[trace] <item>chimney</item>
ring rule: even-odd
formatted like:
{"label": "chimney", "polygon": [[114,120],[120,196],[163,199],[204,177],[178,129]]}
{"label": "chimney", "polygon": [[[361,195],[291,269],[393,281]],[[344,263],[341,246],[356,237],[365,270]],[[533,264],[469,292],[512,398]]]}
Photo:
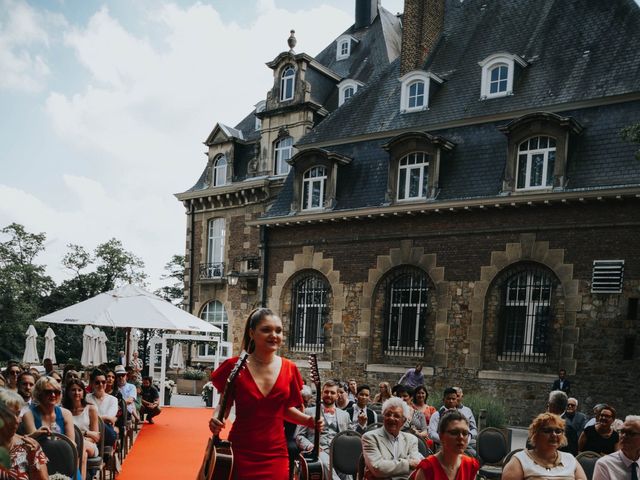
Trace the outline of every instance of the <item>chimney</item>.
{"label": "chimney", "polygon": [[422,68],[427,57],[434,49],[443,29],[444,18],[445,0],[405,0],[404,6],[401,54],[400,77],[408,72]]}
{"label": "chimney", "polygon": [[375,19],[378,13],[379,0],[356,0],[355,13],[355,30],[367,27],[371,25]]}

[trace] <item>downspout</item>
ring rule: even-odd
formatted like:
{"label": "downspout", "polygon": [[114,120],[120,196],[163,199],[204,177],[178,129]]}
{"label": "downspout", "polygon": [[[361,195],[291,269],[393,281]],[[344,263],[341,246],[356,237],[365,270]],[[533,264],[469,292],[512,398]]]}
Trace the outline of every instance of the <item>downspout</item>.
{"label": "downspout", "polygon": [[194,243],[195,235],[194,231],[195,221],[195,212],[194,203],[191,199],[189,212],[190,218],[190,234],[189,269],[190,273],[189,286],[189,300],[188,304],[189,308],[189,313],[193,314],[193,285],[195,280],[194,265]]}
{"label": "downspout", "polygon": [[268,233],[266,225],[260,225],[260,238],[262,254],[261,253],[262,265],[262,280],[261,303],[262,308],[267,306],[267,292],[268,270]]}

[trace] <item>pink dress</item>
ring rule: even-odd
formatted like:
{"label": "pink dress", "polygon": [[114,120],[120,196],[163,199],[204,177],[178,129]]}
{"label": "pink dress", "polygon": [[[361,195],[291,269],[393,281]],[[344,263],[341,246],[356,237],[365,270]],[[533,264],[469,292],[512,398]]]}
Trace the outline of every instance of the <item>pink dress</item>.
{"label": "pink dress", "polygon": [[[272,389],[265,397],[260,391],[249,370],[245,368],[236,379],[233,392],[229,398],[231,402],[235,402],[236,417],[229,436],[234,454],[234,478],[241,480],[287,480],[289,476],[289,464],[287,447],[284,430],[284,412],[291,407],[297,407],[303,404],[300,392],[303,384],[301,375],[294,363],[283,358],[281,369]],[[220,393],[224,390],[225,382],[239,357],[227,359],[211,376],[211,382]]]}

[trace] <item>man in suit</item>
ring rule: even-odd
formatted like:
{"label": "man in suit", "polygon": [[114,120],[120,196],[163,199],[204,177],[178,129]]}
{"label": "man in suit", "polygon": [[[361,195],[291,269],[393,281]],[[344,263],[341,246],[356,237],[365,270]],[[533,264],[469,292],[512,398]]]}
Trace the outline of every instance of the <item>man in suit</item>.
{"label": "man in suit", "polygon": [[362,438],[363,452],[365,464],[365,479],[388,480],[406,480],[423,458],[418,449],[418,437],[412,434],[401,431],[404,424],[409,414],[409,407],[401,398],[394,397],[385,401],[382,408],[383,427],[365,433]]}
{"label": "man in suit", "polygon": [[577,411],[578,401],[576,398],[570,397],[567,402],[566,410],[561,416],[565,421],[565,430],[569,432],[571,426],[572,431],[576,434],[572,436],[567,436],[568,445],[564,451],[567,451],[573,454],[574,456],[578,454],[578,445],[577,441],[581,434],[587,421],[586,417],[582,412]]}
{"label": "man in suit", "polygon": [[[352,430],[350,418],[347,412],[336,407],[335,403],[338,396],[338,385],[333,381],[329,380],[322,386],[322,404],[317,407],[321,408],[325,426],[320,435],[320,446],[319,459],[322,463],[324,479],[342,480],[347,477],[334,472],[330,476],[329,465],[330,467],[329,450],[332,439],[341,431]],[[299,449],[303,452],[310,452],[313,448],[315,431],[304,426],[299,425],[296,430],[296,443]],[[305,408],[305,413],[311,416],[315,416],[317,406]]]}
{"label": "man in suit", "polygon": [[352,426],[357,432],[361,434],[365,432],[368,426],[377,422],[377,416],[375,412],[367,408],[370,400],[370,387],[367,385],[362,385],[357,388],[356,401],[357,403],[346,409],[352,422]]}
{"label": "man in suit", "polygon": [[558,379],[555,380],[552,386],[552,391],[560,390],[567,394],[568,397],[570,394],[570,381],[566,377],[566,369],[559,369]]}

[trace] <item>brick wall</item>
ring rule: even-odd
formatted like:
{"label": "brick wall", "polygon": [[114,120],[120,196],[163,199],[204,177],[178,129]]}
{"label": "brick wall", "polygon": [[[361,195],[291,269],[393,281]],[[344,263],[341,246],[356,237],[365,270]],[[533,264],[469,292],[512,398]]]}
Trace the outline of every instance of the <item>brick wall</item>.
{"label": "brick wall", "polygon": [[421,69],[427,56],[432,52],[442,31],[444,19],[444,0],[405,0],[402,38],[400,76],[412,70]]}

